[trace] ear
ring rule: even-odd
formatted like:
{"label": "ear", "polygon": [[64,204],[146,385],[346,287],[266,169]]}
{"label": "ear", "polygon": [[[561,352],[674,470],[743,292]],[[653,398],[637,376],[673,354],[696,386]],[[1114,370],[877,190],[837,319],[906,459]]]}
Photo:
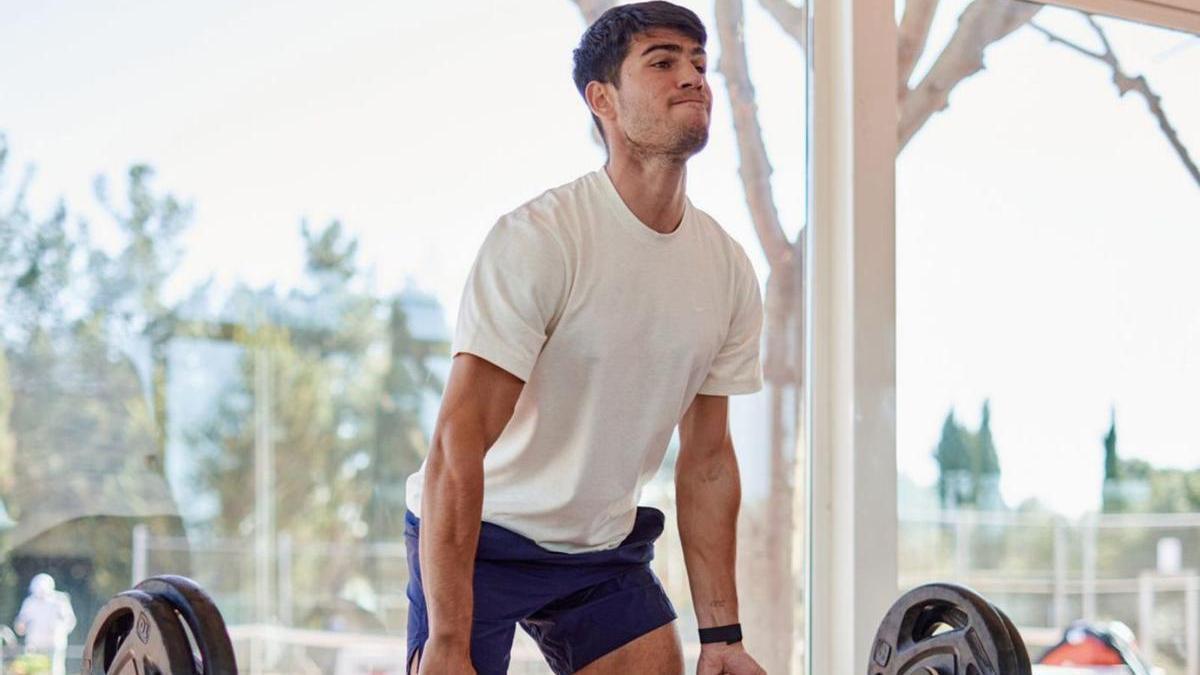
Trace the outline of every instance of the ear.
{"label": "ear", "polygon": [[592,113],[602,120],[613,122],[616,117],[616,90],[612,85],[593,80],[587,84],[584,93],[588,105]]}

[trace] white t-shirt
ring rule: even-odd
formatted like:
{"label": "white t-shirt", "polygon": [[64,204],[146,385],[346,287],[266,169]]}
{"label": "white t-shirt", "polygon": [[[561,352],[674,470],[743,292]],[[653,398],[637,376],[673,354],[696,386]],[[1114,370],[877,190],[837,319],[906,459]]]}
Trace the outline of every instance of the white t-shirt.
{"label": "white t-shirt", "polygon": [[[659,468],[676,425],[697,394],[722,395],[750,393],[761,389],[760,342],[763,310],[756,275],[743,249],[710,217],[687,201],[681,224],[669,235],[648,228],[629,210],[603,168],[547,192],[502,217],[488,235],[470,272],[460,309],[452,353],[472,353],[507,370],[526,383],[509,422],[484,458],[483,520],[512,530],[553,551],[574,553],[615,548],[632,530],[641,490]],[[425,465],[407,480],[407,507],[419,518]]]}

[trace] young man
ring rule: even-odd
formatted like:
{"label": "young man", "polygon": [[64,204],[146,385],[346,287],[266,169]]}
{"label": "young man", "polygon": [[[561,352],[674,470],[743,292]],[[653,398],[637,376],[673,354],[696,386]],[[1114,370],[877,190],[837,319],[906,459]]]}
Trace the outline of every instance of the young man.
{"label": "young man", "polygon": [[685,197],[686,163],[707,141],[712,96],[706,80],[705,29],[693,13],[664,1],[611,8],[586,31],[575,54],[574,79],[604,137],[609,155],[605,167],[545,193],[500,219],[484,243],[467,282],[453,347],[454,358],[428,459],[408,481],[407,539],[410,565],[409,671],[423,674],[506,673],[516,624],[533,636],[555,673],[680,673],[684,667],[673,607],[648,566],[664,523],[661,511],[637,506],[641,488],[657,471],[677,424],[681,441],[675,479],[679,527],[702,644],[698,673],[756,674],[764,672],[742,647],[735,582],[735,529],[740,500],[739,473],[727,421],[727,396],[759,390],[762,307],[755,273],[741,247]]}

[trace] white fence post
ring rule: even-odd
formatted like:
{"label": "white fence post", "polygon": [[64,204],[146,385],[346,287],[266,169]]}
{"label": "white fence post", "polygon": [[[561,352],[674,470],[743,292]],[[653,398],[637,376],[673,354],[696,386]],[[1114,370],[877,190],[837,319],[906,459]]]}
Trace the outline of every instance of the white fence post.
{"label": "white fence post", "polygon": [[136,585],[148,576],[148,527],[144,524],[136,524],[132,531],[131,587]]}
{"label": "white fence post", "polygon": [[[270,350],[264,346],[255,347],[254,371],[255,455],[254,467],[255,529],[255,620],[263,626],[274,622],[272,602],[272,577],[275,566],[273,546],[275,530],[274,511],[274,453],[272,433],[272,362]],[[253,639],[251,643],[251,673],[263,673],[267,660],[263,639]]]}
{"label": "white fence post", "polygon": [[1097,546],[1098,516],[1091,514],[1084,520],[1082,563],[1082,618],[1089,622],[1095,622],[1097,613],[1096,602],[1097,568]]}
{"label": "white fence post", "polygon": [[279,608],[278,610],[280,623],[285,626],[293,626],[293,621],[292,540],[289,533],[283,532],[278,535],[277,547],[278,567],[277,578]]}
{"label": "white fence post", "polygon": [[1154,594],[1154,578],[1151,572],[1142,572],[1138,579],[1138,608],[1139,624],[1137,637],[1139,645],[1148,663],[1155,663],[1156,657],[1154,627],[1154,607],[1155,603]]}
{"label": "white fence post", "polygon": [[957,508],[950,512],[954,520],[955,544],[955,563],[954,576],[961,583],[967,583],[966,578],[970,570],[970,556],[969,551],[971,535],[967,516],[969,512]]}
{"label": "white fence post", "polygon": [[1069,620],[1066,593],[1067,559],[1067,547],[1065,527],[1061,518],[1055,518],[1053,528],[1053,616],[1056,629],[1062,630],[1069,624]]}
{"label": "white fence post", "polygon": [[1193,572],[1186,578],[1185,587],[1185,634],[1187,658],[1186,663],[1186,675],[1200,675],[1200,572]]}

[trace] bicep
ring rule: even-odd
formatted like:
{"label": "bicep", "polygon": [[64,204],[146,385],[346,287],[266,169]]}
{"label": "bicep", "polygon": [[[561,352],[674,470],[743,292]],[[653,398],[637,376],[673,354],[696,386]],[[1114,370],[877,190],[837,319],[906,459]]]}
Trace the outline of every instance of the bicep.
{"label": "bicep", "polygon": [[478,436],[485,450],[494,442],[510,419],[524,385],[523,381],[515,375],[485,359],[467,352],[461,352],[454,357],[443,398],[435,433],[435,446],[445,446],[446,437],[467,435]]}

